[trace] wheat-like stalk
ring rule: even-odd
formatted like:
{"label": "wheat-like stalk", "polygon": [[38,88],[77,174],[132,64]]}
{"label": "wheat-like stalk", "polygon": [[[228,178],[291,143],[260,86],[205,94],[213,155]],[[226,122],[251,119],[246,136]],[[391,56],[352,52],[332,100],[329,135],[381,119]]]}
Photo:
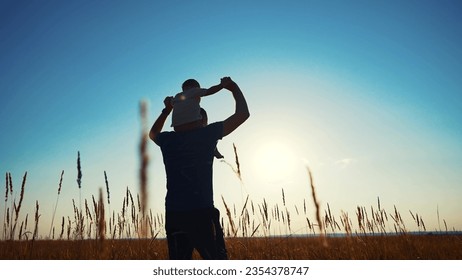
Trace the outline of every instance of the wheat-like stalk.
{"label": "wheat-like stalk", "polygon": [[238,177],[240,180],[241,181],[242,181],[242,177],[241,172],[239,159],[237,151],[237,148],[235,144],[233,142],[233,148],[235,156],[236,169],[236,173]]}
{"label": "wheat-like stalk", "polygon": [[341,212],[340,220],[342,225],[342,226],[344,229],[347,236],[348,238],[351,234],[351,229],[349,221],[348,214],[342,211]]}
{"label": "wheat-like stalk", "polygon": [[8,172],[6,172],[5,179],[6,183],[5,186],[6,190],[5,195],[4,209],[3,230],[3,239],[5,239],[7,230],[7,226],[8,227],[6,222],[7,208],[8,199],[9,189],[8,190],[9,183],[9,179]]}
{"label": "wheat-like stalk", "polygon": [[27,172],[25,172],[25,175],[24,175],[21,188],[20,197],[17,209],[16,210],[16,220],[17,220],[21,207],[24,196],[25,186],[27,176]]}
{"label": "wheat-like stalk", "polygon": [[[30,232],[27,232],[27,228],[28,222],[28,215],[30,214],[26,214],[25,220],[24,223],[24,235],[27,233],[28,233]],[[26,237],[27,239],[27,234]]]}
{"label": "wheat-like stalk", "polygon": [[5,200],[5,204],[8,200],[8,187],[9,181],[8,172],[6,172],[5,178],[6,182],[5,187],[6,187]]}
{"label": "wheat-like stalk", "polygon": [[35,220],[35,224],[33,236],[33,240],[35,240],[38,236],[38,228],[40,215],[39,214],[39,203],[40,202],[36,201],[36,205]]}
{"label": "wheat-like stalk", "polygon": [[98,235],[99,239],[101,242],[104,241],[105,237],[106,228],[105,213],[103,197],[103,192],[101,188],[99,190],[99,197],[97,211],[98,209]]}
{"label": "wheat-like stalk", "polygon": [[148,193],[147,192],[147,180],[148,176],[147,175],[148,171],[147,170],[149,162],[149,158],[147,148],[148,141],[147,118],[148,110],[146,102],[141,102],[140,111],[141,111],[142,133],[140,143],[140,156],[141,160],[140,175],[140,182],[141,204],[142,221],[141,226],[141,235],[143,238],[147,236],[147,223],[146,214]]}
{"label": "wheat-like stalk", "polygon": [[312,198],[315,205],[316,211],[316,218],[320,229],[322,241],[324,246],[326,247],[327,245],[327,241],[325,237],[325,229],[322,221],[321,218],[320,212],[321,212],[320,206],[317,198],[314,184],[314,180],[310,169],[307,165],[307,169],[310,181],[310,186],[312,194]]}
{"label": "wheat-like stalk", "polygon": [[246,210],[247,204],[249,199],[249,195],[248,194],[246,199],[240,215],[242,217],[244,213],[244,210]]}
{"label": "wheat-like stalk", "polygon": [[282,187],[282,196],[283,206],[286,206],[285,197],[284,189]]}
{"label": "wheat-like stalk", "polygon": [[9,181],[10,196],[14,195],[13,194],[13,184],[12,182],[11,173],[8,173]]}
{"label": "wheat-like stalk", "polygon": [[78,226],[79,231],[78,233],[81,239],[83,239],[83,220],[81,221],[82,216],[81,218],[82,208],[81,197],[82,177],[82,173],[80,155],[80,151],[78,151],[77,166],[78,175],[77,176],[77,180],[79,191],[79,213],[81,213],[77,216],[79,216],[78,223],[79,221],[79,228]]}
{"label": "wheat-like stalk", "polygon": [[14,239],[14,235],[15,233],[21,207],[24,196],[25,185],[27,176],[27,172],[26,172],[23,178],[18,205],[16,207],[15,201],[14,204],[14,224],[11,232],[10,233],[10,238],[13,239]]}
{"label": "wheat-like stalk", "polygon": [[[7,227],[9,230],[9,231],[11,235],[13,223],[12,222],[13,216],[13,212],[15,208],[14,204],[15,202],[15,200],[13,198],[13,184],[12,180],[11,173],[8,173],[9,189],[9,194],[11,202],[11,208],[10,206],[7,210]],[[11,210],[11,214],[10,213]],[[9,216],[11,215],[11,217]]]}
{"label": "wheat-like stalk", "polygon": [[225,207],[227,216],[228,216],[229,222],[231,226],[232,234],[235,237],[237,235],[237,231],[233,220],[232,217],[231,212],[228,206],[225,201],[223,196],[221,196],[223,202]]}
{"label": "wheat-like stalk", "polygon": [[62,239],[63,237],[64,232],[65,220],[63,215],[62,220],[61,231],[59,239]]}
{"label": "wheat-like stalk", "polygon": [[56,201],[52,216],[52,220],[51,223],[49,236],[50,236],[53,226],[55,216],[58,204],[60,194],[62,186],[63,177],[64,173],[64,170],[62,170],[61,174],[58,188],[58,192]]}
{"label": "wheat-like stalk", "polygon": [[82,177],[81,164],[80,155],[80,151],[78,151],[77,165],[77,169],[78,173],[77,178],[78,188],[81,189]]}
{"label": "wheat-like stalk", "polygon": [[69,216],[66,218],[68,218],[67,231],[67,239],[70,240],[71,228],[71,220]]}
{"label": "wheat-like stalk", "polygon": [[437,218],[439,231],[441,232],[440,216],[439,213],[439,207],[437,204]]}
{"label": "wheat-like stalk", "polygon": [[109,230],[110,232],[112,231],[111,214],[110,195],[110,192],[108,179],[107,176],[106,171],[104,171],[105,182],[106,188],[107,199],[108,207],[109,226]]}

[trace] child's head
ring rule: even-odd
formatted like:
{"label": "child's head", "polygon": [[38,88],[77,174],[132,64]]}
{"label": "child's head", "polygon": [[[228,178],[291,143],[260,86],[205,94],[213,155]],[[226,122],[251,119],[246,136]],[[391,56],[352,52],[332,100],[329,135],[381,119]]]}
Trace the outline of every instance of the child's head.
{"label": "child's head", "polygon": [[182,85],[182,90],[185,91],[189,89],[196,88],[200,88],[200,86],[199,82],[194,79],[189,79],[185,81]]}

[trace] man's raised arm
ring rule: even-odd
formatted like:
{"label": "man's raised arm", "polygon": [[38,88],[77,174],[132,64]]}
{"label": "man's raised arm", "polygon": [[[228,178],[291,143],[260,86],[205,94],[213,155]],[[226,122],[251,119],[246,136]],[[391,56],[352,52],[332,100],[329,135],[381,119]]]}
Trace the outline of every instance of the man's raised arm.
{"label": "man's raised arm", "polygon": [[235,113],[228,118],[224,121],[223,130],[223,137],[226,136],[232,132],[244,122],[249,118],[250,114],[248,108],[247,103],[243,94],[238,85],[228,77],[226,77],[224,82],[225,86],[224,87],[231,91],[233,95],[235,102]]}
{"label": "man's raised arm", "polygon": [[168,116],[172,110],[174,108],[173,107],[171,103],[172,99],[172,97],[167,97],[164,99],[164,103],[165,107],[162,111],[162,112],[156,120],[153,125],[149,133],[149,135],[150,139],[157,143],[156,140],[157,135],[160,133]]}

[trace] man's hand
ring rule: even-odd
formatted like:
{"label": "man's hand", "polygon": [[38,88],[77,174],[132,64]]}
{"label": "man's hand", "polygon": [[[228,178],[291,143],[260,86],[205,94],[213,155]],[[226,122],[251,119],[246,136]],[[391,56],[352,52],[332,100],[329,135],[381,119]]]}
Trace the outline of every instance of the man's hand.
{"label": "man's hand", "polygon": [[221,86],[222,84],[223,88],[225,88],[231,91],[234,89],[236,84],[235,83],[230,77],[223,77],[221,80]]}
{"label": "man's hand", "polygon": [[172,110],[173,108],[172,100],[173,102],[173,97],[169,96],[164,99],[165,110],[164,108],[161,113],[158,117],[151,128],[149,135],[150,139],[157,143],[157,136],[161,131],[166,120],[166,119]]}

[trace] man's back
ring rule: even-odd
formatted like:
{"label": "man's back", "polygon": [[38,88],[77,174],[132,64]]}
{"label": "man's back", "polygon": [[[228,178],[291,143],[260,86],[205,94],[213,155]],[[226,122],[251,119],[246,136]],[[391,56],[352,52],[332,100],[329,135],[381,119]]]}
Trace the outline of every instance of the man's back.
{"label": "man's back", "polygon": [[223,134],[223,122],[218,122],[205,127],[183,132],[162,132],[157,136],[156,143],[161,147],[167,176],[167,186],[166,211],[186,211],[213,207],[212,167],[215,149],[218,140],[222,138]]}

